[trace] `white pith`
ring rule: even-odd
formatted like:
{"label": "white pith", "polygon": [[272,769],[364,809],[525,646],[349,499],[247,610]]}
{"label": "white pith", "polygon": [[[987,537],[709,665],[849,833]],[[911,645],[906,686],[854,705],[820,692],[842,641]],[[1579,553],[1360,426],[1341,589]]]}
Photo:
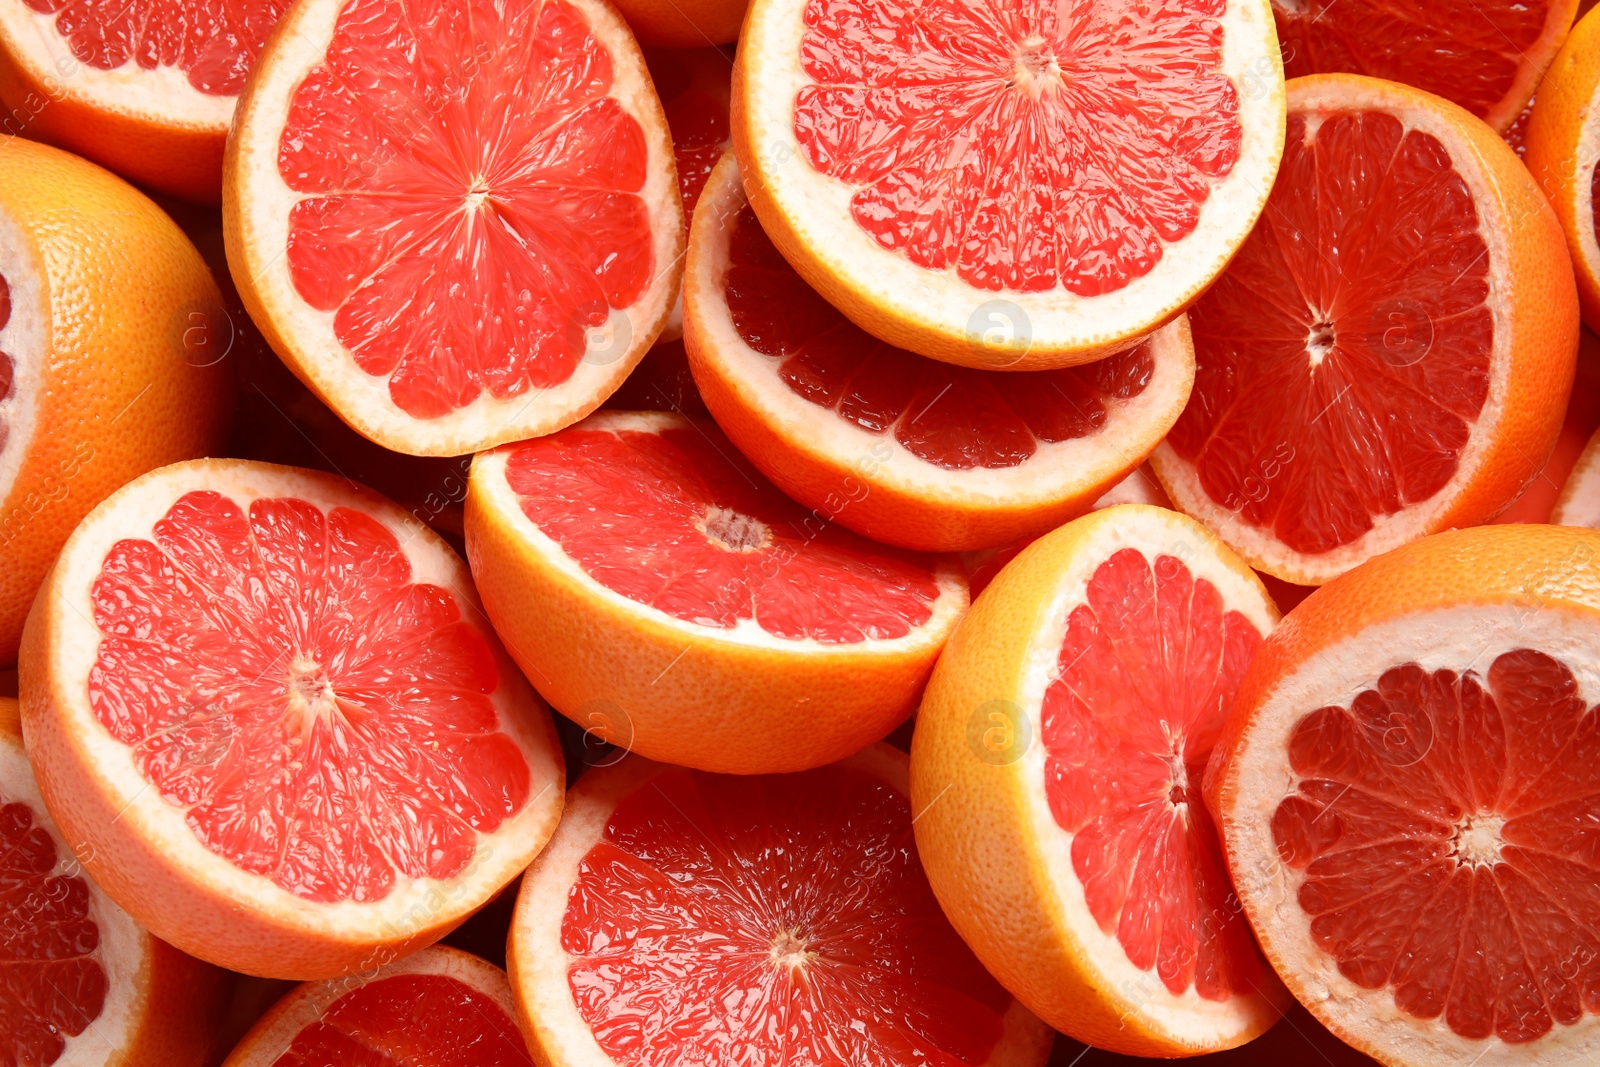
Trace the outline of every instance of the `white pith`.
{"label": "white pith", "polygon": [[[1600,85],[1580,111],[1580,133],[1568,165],[1572,166],[1571,185],[1574,202],[1572,207],[1578,245],[1578,269],[1585,272],[1600,287],[1600,238],[1596,232],[1594,209],[1593,182],[1596,167],[1600,162]],[[1600,40],[1600,35],[1593,35],[1593,39]]]}
{"label": "white pith", "polygon": [[49,876],[82,879],[89,891],[88,916],[99,930],[99,945],[94,954],[107,976],[106,994],[100,1013],[78,1036],[64,1036],[65,1048],[54,1067],[97,1067],[122,1060],[141,1012],[145,1010],[151,978],[150,936],[100,890],[83,870],[79,860],[49,816],[21,743],[0,729],[0,803],[23,802],[32,812],[34,825],[45,829],[56,847],[56,864]]}
{"label": "white pith", "polygon": [[[1133,343],[1180,312],[1224,267],[1257,219],[1275,177],[1282,138],[1283,74],[1270,0],[1230,0],[1223,15],[1223,72],[1234,82],[1239,97],[1240,158],[1229,175],[1213,183],[1194,231],[1176,243],[1163,242],[1163,257],[1153,270],[1111,294],[1080,297],[1059,286],[1043,294],[979,289],[962,280],[953,267],[940,272],[917,266],[907,256],[886,250],[851,218],[849,201],[856,188],[812,169],[792,130],[796,93],[813,81],[800,64],[806,0],[759,0],[751,6],[741,41],[745,111],[754,145],[745,173],[761,175],[774,202],[807,247],[843,285],[877,306],[887,306],[957,344],[969,345],[969,324],[976,309],[999,299],[1021,307],[1031,326],[1031,351],[1041,352]],[[998,350],[996,365],[1018,355]]]}
{"label": "white pith", "polygon": [[927,462],[906,449],[891,432],[875,433],[797,394],[777,377],[782,361],[751,348],[736,329],[725,297],[731,224],[746,203],[737,162],[729,153],[715,167],[702,194],[691,239],[696,251],[692,274],[685,277],[686,298],[693,306],[698,356],[716,364],[722,376],[764,423],[793,447],[824,463],[846,467],[866,485],[879,485],[917,497],[960,507],[1003,507],[1067,499],[1120,476],[1137,466],[1179,415],[1193,382],[1193,355],[1184,318],[1156,331],[1150,341],[1155,370],[1142,393],[1127,401],[1105,398],[1107,420],[1102,428],[1081,438],[1053,443],[1037,442],[1037,451],[1025,461],[1007,468],[952,470]]}
{"label": "white pith", "polygon": [[45,271],[36,258],[35,247],[28,232],[0,206],[0,272],[9,287],[11,306],[10,318],[0,330],[0,350],[13,359],[13,380],[9,394],[0,400],[0,422],[6,427],[6,438],[0,446],[0,519],[14,506],[10,497],[35,433],[38,407],[49,353],[52,320]]}
{"label": "white pith", "polygon": [[1510,272],[1510,219],[1489,169],[1463,140],[1453,116],[1411,104],[1412,95],[1390,94],[1367,83],[1357,88],[1349,83],[1299,82],[1290,87],[1289,113],[1309,113],[1308,133],[1315,130],[1315,113],[1374,109],[1395,116],[1405,128],[1431,134],[1446,150],[1453,166],[1473,194],[1479,212],[1480,233],[1487,247],[1489,295],[1485,303],[1492,315],[1495,342],[1490,361],[1488,394],[1459,456],[1454,476],[1434,496],[1386,516],[1373,516],[1373,527],[1358,539],[1324,553],[1306,554],[1289,549],[1267,529],[1253,526],[1205,492],[1193,465],[1164,440],[1149,461],[1177,506],[1218,532],[1254,566],[1296,582],[1321,584],[1366,559],[1437,530],[1439,518],[1450,510],[1483,466],[1505,408],[1514,335],[1508,296],[1516,290]]}
{"label": "white pith", "polygon": [[1554,525],[1600,528],[1600,429],[1588,442],[1570,472],[1548,520]]}
{"label": "white pith", "polygon": [[[520,673],[499,649],[479,607],[466,565],[431,531],[394,504],[330,475],[241,461],[198,460],[165,467],[127,485],[92,512],[67,543],[58,562],[57,596],[46,607],[55,637],[45,671],[60,682],[62,729],[79,743],[92,780],[85,787],[98,787],[121,813],[118,828],[130,828],[168,859],[175,873],[282,926],[342,941],[392,942],[433,927],[446,916],[466,914],[484,902],[484,894],[510,880],[528,861],[559,812],[560,758],[521,709],[542,708]],[[451,592],[464,618],[491,642],[501,685],[489,696],[499,716],[498,729],[516,743],[528,765],[531,787],[523,808],[490,833],[478,832],[479,850],[464,869],[447,880],[412,878],[395,868],[391,892],[377,901],[309,901],[278,886],[266,876],[247,872],[200,842],[186,822],[184,809],[166,801],[141,773],[128,746],[115,739],[97,718],[88,698],[87,681],[101,642],[90,592],[110,548],[121,539],[151,539],[154,525],[182,495],[195,490],[221,492],[245,510],[261,497],[295,497],[324,510],[347,506],[364,512],[392,531],[412,567],[411,582],[436,584]]]}
{"label": "white pith", "polygon": [[1294,727],[1306,715],[1324,706],[1347,706],[1391,667],[1415,662],[1425,670],[1477,671],[1481,678],[1499,653],[1528,647],[1558,658],[1573,671],[1585,704],[1600,703],[1600,667],[1592,653],[1600,643],[1600,625],[1591,616],[1544,605],[1503,603],[1441,609],[1376,624],[1310,655],[1279,682],[1257,710],[1228,767],[1222,786],[1231,792],[1226,843],[1233,878],[1259,939],[1304,1004],[1337,1034],[1393,1067],[1428,1067],[1469,1064],[1485,1067],[1551,1067],[1600,1062],[1600,1018],[1589,1014],[1572,1026],[1557,1025],[1543,1039],[1512,1046],[1494,1037],[1471,1041],[1453,1033],[1441,1018],[1421,1021],[1398,1010],[1388,987],[1367,991],[1342,976],[1333,957],[1315,945],[1297,895],[1305,876],[1281,862],[1271,828],[1272,814],[1300,782],[1288,763],[1287,746]]}
{"label": "white pith", "polygon": [[[226,1060],[225,1067],[270,1067],[290,1046],[301,1031],[319,1021],[325,1011],[339,999],[368,984],[402,975],[436,975],[452,978],[490,998],[503,1009],[512,1022],[517,1020],[516,1006],[507,977],[499,968],[469,953],[444,946],[433,946],[369,972],[300,985],[269,1011]],[[407,1023],[407,1030],[412,1033],[419,1020],[396,1020]]]}
{"label": "white pith", "polygon": [[[621,763],[589,771],[570,792],[561,826],[523,880],[508,939],[511,977],[531,1046],[541,1047],[552,1067],[619,1067],[616,1062],[601,1049],[573,999],[567,975],[574,958],[565,951],[560,930],[583,858],[602,836],[616,805],[660,774],[677,769],[630,754]],[[1042,1067],[1054,1035],[1017,1001],[1005,1013],[1001,1038],[983,1067]],[[903,794],[909,793],[907,756],[879,742],[842,761],[839,765],[874,775]]]}
{"label": "white pith", "polygon": [[[942,560],[935,574],[941,594],[930,606],[930,618],[899,638],[827,644],[814,638],[793,639],[781,637],[764,630],[754,618],[741,619],[729,629],[692,623],[617,593],[591,577],[556,541],[548,536],[527,516],[506,478],[507,461],[518,446],[509,445],[474,457],[471,478],[483,488],[485,501],[496,516],[533,550],[596,598],[608,603],[617,614],[682,632],[687,644],[714,641],[735,645],[783,650],[787,654],[831,654],[858,649],[886,653],[915,650],[942,639],[968,604],[963,581],[954,563]],[[659,432],[695,424],[673,413],[603,411],[589,417],[578,428],[585,430]]]}
{"label": "white pith", "polygon": [[[1126,1013],[1173,1041],[1193,1047],[1216,1047],[1236,1035],[1261,1030],[1279,1015],[1265,995],[1234,995],[1224,1002],[1204,999],[1193,986],[1180,994],[1171,993],[1155,971],[1140,970],[1129,959],[1115,932],[1103,931],[1089,909],[1082,884],[1074,868],[1071,853],[1074,836],[1056,821],[1043,785],[1046,780],[1046,745],[1029,744],[1012,770],[1024,787],[1015,792],[1026,800],[1037,864],[1046,876],[1061,927],[1055,934],[1080,948],[1080,956],[1099,972],[1097,987]],[[1096,513],[1098,523],[1081,544],[1038,612],[1017,694],[1030,738],[1043,737],[1042,705],[1046,691],[1059,672],[1059,658],[1071,612],[1086,601],[1087,584],[1099,566],[1118,550],[1138,549],[1154,567],[1158,555],[1170,555],[1182,561],[1196,581],[1206,579],[1219,591],[1226,610],[1239,612],[1265,636],[1277,625],[1278,611],[1259,583],[1239,561],[1222,558],[1228,550],[1191,520],[1163,507],[1131,506]],[[1270,992],[1270,977],[1263,982],[1263,994]]]}
{"label": "white pith", "polygon": [[[458,455],[554,431],[584,416],[614,391],[654,342],[678,298],[683,252],[682,209],[670,136],[641,54],[617,11],[602,0],[565,0],[585,18],[598,40],[610,46],[613,74],[612,95],[639,123],[647,149],[646,181],[639,193],[651,217],[655,277],[631,307],[612,310],[610,324],[588,334],[589,349],[566,381],[550,388],[529,387],[523,394],[499,400],[486,387],[471,404],[438,418],[420,419],[405,412],[390,398],[389,379],[364,372],[334,332],[335,311],[317,311],[300,296],[290,277],[287,255],[290,210],[309,195],[291,190],[278,170],[279,141],[296,88],[324,58],[344,3],[340,0],[310,0],[291,8],[259,64],[230,145],[240,222],[237,253],[230,244],[230,261],[236,273],[246,269],[269,318],[316,388],[351,427],[391,449],[418,455]],[[620,355],[610,352],[617,331],[625,329],[631,340]]]}

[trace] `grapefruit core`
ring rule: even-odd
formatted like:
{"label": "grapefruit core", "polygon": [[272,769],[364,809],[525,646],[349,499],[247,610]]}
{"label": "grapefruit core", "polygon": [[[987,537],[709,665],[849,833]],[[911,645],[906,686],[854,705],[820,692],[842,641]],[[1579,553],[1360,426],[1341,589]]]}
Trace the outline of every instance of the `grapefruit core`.
{"label": "grapefruit core", "polygon": [[645,1063],[658,1067],[734,1067],[741,1064],[924,1064],[930,1067],[1043,1067],[1053,1036],[986,973],[942,916],[916,858],[904,755],[880,743],[834,765],[792,775],[724,776],[673,768],[634,757],[584,775],[551,848],[524,879],[510,935],[509,968],[532,1048],[549,1067],[609,1067]]}
{"label": "grapefruit core", "polygon": [[637,45],[614,9],[601,0],[519,0],[497,7],[445,4],[418,14],[398,0],[316,0],[297,6],[269,45],[240,105],[226,165],[224,217],[229,263],[248,311],[285,362],[351,426],[386,447],[411,454],[456,455],[560,428],[594,409],[622,381],[659,334],[676,297],[685,227],[667,125]]}
{"label": "grapefruit core", "polygon": [[443,541],[393,504],[334,475],[219,459],[174,465],[134,481],[96,510],[70,539],[29,620],[21,684],[28,741],[42,789],[70,835],[95,849],[86,865],[107,892],[160,937],[221,966],[269,977],[340,974],[430,943],[488,900],[539,850],[559,815],[562,769],[551,722],[479,614],[466,568]]}
{"label": "grapefruit core", "polygon": [[945,0],[896,3],[755,0],[745,22],[734,75],[733,135],[753,207],[779,249],[814,288],[864,329],[891,344],[946,361],[986,369],[1048,369],[1095,360],[1137,343],[1183,310],[1224,266],[1252,227],[1270,188],[1282,147],[1282,69],[1268,0],[1169,0],[1138,6],[1035,0],[992,8]]}

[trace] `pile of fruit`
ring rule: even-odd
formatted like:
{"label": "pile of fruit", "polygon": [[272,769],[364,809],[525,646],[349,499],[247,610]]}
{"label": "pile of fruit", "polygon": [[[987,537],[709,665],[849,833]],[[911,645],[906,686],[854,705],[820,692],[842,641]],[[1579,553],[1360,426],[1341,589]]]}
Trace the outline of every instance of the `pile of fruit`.
{"label": "pile of fruit", "polygon": [[1600,14],[1567,0],[692,0],[688,0],[0,0],[0,1067],[1034,1067],[1215,1054],[1214,1062],[1563,1067],[1600,1063],[1600,337],[1600,32]]}

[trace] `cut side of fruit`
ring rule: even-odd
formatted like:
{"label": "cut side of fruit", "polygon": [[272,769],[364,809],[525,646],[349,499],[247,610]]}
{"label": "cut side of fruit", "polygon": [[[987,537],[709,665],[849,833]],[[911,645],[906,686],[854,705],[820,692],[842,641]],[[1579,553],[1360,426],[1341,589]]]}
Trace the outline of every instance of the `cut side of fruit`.
{"label": "cut side of fruit", "polygon": [[[1276,1022],[1285,995],[1258,954],[1230,886],[1214,828],[1199,799],[1201,778],[1244,670],[1279,614],[1250,569],[1200,525],[1167,509],[1129,504],[1093,513],[1035,541],[995,576],[951,640],[921,705],[912,747],[912,785],[918,848],[946,914],[988,968],[1045,1022],[1087,1043],[1134,1056],[1194,1055],[1244,1044]],[[1018,939],[1019,922],[1034,934]]]}
{"label": "cut side of fruit", "polygon": [[23,698],[42,789],[96,854],[86,863],[108,892],[154,932],[190,952],[233,969],[274,977],[346,973],[379,951],[397,952],[428,944],[494,894],[541,846],[559,814],[562,769],[550,720],[480,617],[466,569],[446,544],[390,502],[333,476],[242,461],[199,461],[163,469],[133,483],[96,511],[74,535],[30,619]]}
{"label": "cut side of fruit", "polygon": [[777,245],[809,283],[865,330],[894,345],[946,361],[982,368],[1046,369],[1087,362],[1128,348],[1177,315],[1216,275],[1245,238],[1262,207],[1282,150],[1282,73],[1266,0],[1167,1],[1131,10],[1079,0],[1057,5],[1031,0],[999,11],[940,0],[894,5],[814,0],[756,0],[747,18],[735,74],[733,136],[756,212]]}
{"label": "cut side of fruit", "polygon": [[454,455],[561,428],[598,406],[651,346],[672,307],[681,274],[683,217],[666,121],[637,46],[612,7],[594,0],[520,1],[493,11],[446,5],[419,17],[397,0],[319,1],[300,6],[260,62],[230,144],[225,196],[228,257],[246,305],[279,355],[349,424],[386,447],[413,454]]}
{"label": "cut side of fruit", "polygon": [[737,164],[730,154],[713,174],[692,230],[686,285],[687,343],[698,384],[711,412],[741,451],[788,494],[819,513],[875,540],[926,551],[967,551],[1029,539],[1082,512],[1147,456],[1178,417],[1192,385],[1193,353],[1182,317],[1146,342],[1093,364],[1047,371],[999,372],[957,367],[890,346],[860,329],[806,284],[768,239],[746,200]]}
{"label": "cut side of fruit", "polygon": [[1291,81],[1289,134],[1284,162],[1262,223],[1221,278],[1190,311],[1198,368],[1190,404],[1150,461],[1177,506],[1214,528],[1256,568],[1297,584],[1318,584],[1377,553],[1438,529],[1487,521],[1511,502],[1540,470],[1560,430],[1577,351],[1570,267],[1554,240],[1555,220],[1512,151],[1478,121],[1444,100],[1396,84],[1350,75],[1325,75]]}
{"label": "cut side of fruit", "polygon": [[1587,443],[1570,472],[1548,519],[1552,524],[1600,529],[1600,430],[1597,430]]}
{"label": "cut side of fruit", "polygon": [[723,776],[662,766],[634,757],[584,775],[550,850],[524,879],[510,938],[509,967],[531,1042],[543,1061],[558,1067],[648,1063],[655,1067],[729,1067],[743,1063],[927,1064],[931,1067],[1042,1066],[1053,1036],[988,975],[944,919],[917,860],[903,754],[878,744],[841,763],[793,775]]}
{"label": "cut side of fruit", "polygon": [[1531,99],[1548,65],[1572,26],[1578,0],[1491,0],[1463,5],[1447,0],[1425,0],[1399,8],[1374,0],[1272,0],[1286,73],[1291,78],[1320,73],[1347,72],[1398,81],[1441,96],[1467,109],[1499,132],[1507,132]]}
{"label": "cut side of fruit", "polygon": [[1294,614],[1295,626],[1268,641],[1244,681],[1205,791],[1221,825],[1233,878],[1263,947],[1291,989],[1337,1035],[1383,1063],[1419,1067],[1467,1062],[1544,1065],[1590,1062],[1600,1051],[1600,915],[1588,829],[1597,817],[1596,673],[1592,650],[1600,633],[1600,604],[1582,577],[1600,555],[1600,534],[1545,526],[1504,525],[1440,534],[1373,561],[1315,593]]}
{"label": "cut side of fruit", "polygon": [[516,1008],[504,971],[470,954],[438,945],[357,977],[302,984],[287,995],[260,1020],[228,1057],[223,1067],[326,1067],[332,1063],[365,1067],[533,1067],[514,1015]]}
{"label": "cut side of fruit", "polygon": [[939,650],[966,605],[966,584],[954,564],[870,543],[800,508],[748,466],[715,427],[667,414],[606,412],[562,433],[481,454],[474,462],[467,502],[467,552],[488,611],[519,664],[558,710],[589,728],[598,717],[603,738],[653,758],[704,769],[742,773],[803,769],[829,762],[884,736],[910,712]]}

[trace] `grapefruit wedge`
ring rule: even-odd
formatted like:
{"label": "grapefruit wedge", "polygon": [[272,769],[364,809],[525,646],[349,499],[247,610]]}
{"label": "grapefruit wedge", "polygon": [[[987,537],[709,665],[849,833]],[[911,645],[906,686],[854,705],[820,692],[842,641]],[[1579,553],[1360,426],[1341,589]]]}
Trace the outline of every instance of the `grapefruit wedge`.
{"label": "grapefruit wedge", "polygon": [[724,776],[664,766],[634,756],[586,774],[573,790],[558,834],[524,879],[510,933],[508,965],[530,1046],[546,1067],[734,1067],[745,1064],[926,1065],[930,1067],[1043,1067],[1053,1035],[988,975],[942,916],[916,858],[904,754],[880,743],[836,764],[791,775]]}
{"label": "grapefruit wedge", "polygon": [[730,774],[798,770],[829,763],[885,736],[912,711],[936,656],[967,604],[967,584],[956,563],[874,545],[795,505],[748,466],[715,427],[670,414],[603,412],[564,432],[481,454],[474,460],[466,504],[467,551],[486,609],[519,665],[555,708],[601,738],[654,759]]}
{"label": "grapefruit wedge", "polygon": [[1205,784],[1206,797],[1220,827],[1235,885],[1262,946],[1289,987],[1332,1032],[1384,1064],[1407,1067],[1470,1063],[1535,1067],[1592,1063],[1600,1056],[1600,899],[1595,884],[1592,834],[1599,794],[1594,649],[1600,646],[1600,603],[1592,576],[1600,556],[1600,533],[1540,525],[1497,525],[1439,534],[1373,559],[1310,595],[1266,642],[1246,674]]}
{"label": "grapefruit wedge", "polygon": [[1596,430],[1587,442],[1568,475],[1552,510],[1549,521],[1556,525],[1600,529],[1600,430]]}
{"label": "grapefruit wedge", "polygon": [[1514,152],[1484,124],[1447,100],[1399,84],[1344,73],[1293,80],[1286,154],[1262,223],[1227,270],[1189,313],[1199,367],[1189,405],[1150,461],[1175,505],[1212,528],[1256,568],[1295,584],[1316,585],[1383,551],[1440,529],[1484,523],[1512,503],[1543,466],[1559,435],[1575,370],[1578,325],[1572,271],[1554,214]]}
{"label": "grapefruit wedge", "polygon": [[403,1067],[534,1067],[515,1019],[515,1006],[505,972],[471,954],[443,946],[435,946],[357,976],[302,984],[290,992],[262,1017],[227,1058],[222,1067]]}
{"label": "grapefruit wedge", "polygon": [[792,498],[875,540],[925,551],[967,551],[1027,540],[1089,509],[1095,500],[1143,462],[1181,413],[1193,381],[1193,354],[1186,321],[1181,317],[1138,346],[1087,366],[1035,372],[980,371],[930,360],[879,341],[850,322],[805,283],[771,243],[747,203],[737,163],[730,153],[711,175],[692,227],[685,287],[687,345],[699,389],[716,421],[746,456]]}
{"label": "grapefruit wedge", "polygon": [[351,426],[387,448],[418,455],[457,455],[561,428],[596,408],[634,367],[659,334],[677,296],[685,226],[667,124],[638,47],[615,9],[603,0],[521,0],[493,7],[440,3],[417,8],[397,0],[316,0],[296,6],[265,52],[240,106],[225,166],[224,219],[229,263],[247,310],[284,361]]}
{"label": "grapefruit wedge", "polygon": [[1095,511],[1033,542],[994,577],[950,641],[921,705],[910,752],[916,843],[931,884],[952,924],[992,973],[1044,1022],[1082,1041],[1128,1055],[1171,1057],[1202,1054],[1246,1043],[1276,1022],[1286,995],[1260,957],[1227,878],[1215,831],[1198,797],[1202,775],[1245,667],[1278,618],[1277,609],[1252,571],[1203,527],[1178,513],[1144,504]]}
{"label": "grapefruit wedge", "polygon": [[1084,0],[978,5],[942,0],[887,4],[861,0],[754,0],[744,25],[734,77],[733,136],[753,206],[773,241],[811,286],[865,330],[893,345],[949,362],[985,369],[1050,369],[1100,359],[1136,344],[1181,312],[1219,272],[1244,240],[1266,200],[1282,149],[1283,95],[1281,65],[1267,0],[1205,0],[1129,6]]}
{"label": "grapefruit wedge", "polygon": [[67,837],[92,849],[84,864],[110,896],[159,936],[199,957],[245,973],[284,978],[332,977],[395,958],[441,937],[517,875],[551,834],[560,811],[563,770],[552,722],[482,619],[465,565],[440,538],[389,501],[333,475],[236,460],[206,460],[168,466],[130,483],[95,510],[69,539],[29,618],[21,672],[23,716],[41,791]]}
{"label": "grapefruit wedge", "polygon": [[0,697],[0,913],[5,917],[0,949],[0,1063],[22,1067],[100,1067],[110,1064],[204,1067],[214,1061],[212,1026],[225,1005],[230,985],[224,973],[176,950],[143,930],[84,874],[79,858],[54,825],[39,793],[23,747],[18,706],[14,699]]}

